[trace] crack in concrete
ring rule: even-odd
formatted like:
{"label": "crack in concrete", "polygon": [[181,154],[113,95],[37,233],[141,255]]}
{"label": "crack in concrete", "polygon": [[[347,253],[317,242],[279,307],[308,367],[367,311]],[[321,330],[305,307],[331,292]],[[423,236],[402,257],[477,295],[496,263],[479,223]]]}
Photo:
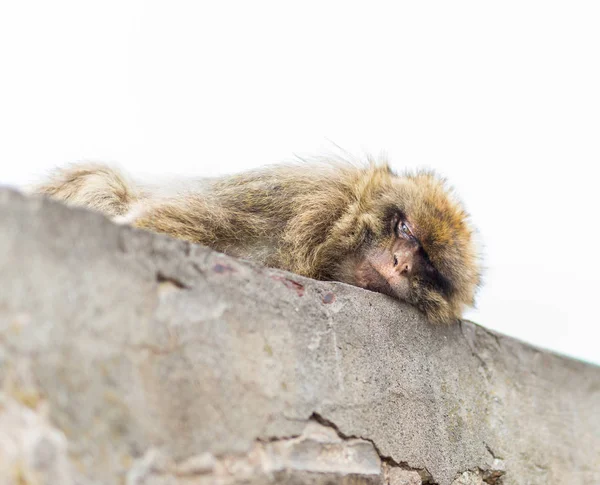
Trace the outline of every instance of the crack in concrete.
{"label": "crack in concrete", "polygon": [[421,476],[422,484],[425,485],[438,485],[433,479],[431,473],[425,468],[412,467],[406,461],[397,461],[392,457],[383,454],[372,439],[362,436],[348,435],[344,433],[338,428],[336,424],[320,415],[319,413],[313,412],[313,413],[308,420],[313,420],[324,426],[332,428],[342,440],[358,439],[370,442],[381,461],[389,466],[396,467],[404,470],[417,472]]}
{"label": "crack in concrete", "polygon": [[488,444],[489,443],[484,442],[484,444],[488,452],[489,452],[493,459],[503,460],[503,458],[497,455],[496,454],[491,448]]}
{"label": "crack in concrete", "polygon": [[169,276],[164,273],[160,270],[158,270],[156,275],[156,279],[159,285],[171,285],[177,289],[183,289],[187,290],[192,288],[191,286],[186,284],[179,279],[173,276]]}

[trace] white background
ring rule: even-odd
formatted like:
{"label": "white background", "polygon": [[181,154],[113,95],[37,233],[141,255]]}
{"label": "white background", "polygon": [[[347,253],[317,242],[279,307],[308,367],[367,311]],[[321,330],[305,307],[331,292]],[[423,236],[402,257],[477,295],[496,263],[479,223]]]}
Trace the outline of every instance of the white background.
{"label": "white background", "polygon": [[427,166],[447,176],[462,196],[485,243],[486,285],[480,294],[478,309],[468,315],[472,320],[546,348],[599,363],[600,295],[598,168],[600,154],[600,3],[567,1],[438,2],[291,2],[111,1],[14,1],[0,5],[0,184],[30,183],[51,167],[78,160],[100,160],[118,163],[133,173],[203,175],[223,173],[334,150],[331,141],[354,154],[386,152],[394,168]]}

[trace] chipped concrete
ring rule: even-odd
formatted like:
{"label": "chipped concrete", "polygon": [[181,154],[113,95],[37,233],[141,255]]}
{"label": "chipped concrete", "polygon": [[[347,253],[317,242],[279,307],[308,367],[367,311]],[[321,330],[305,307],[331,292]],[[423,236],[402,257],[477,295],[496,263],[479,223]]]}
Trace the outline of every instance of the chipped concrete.
{"label": "chipped concrete", "polygon": [[74,483],[72,467],[67,455],[67,440],[62,432],[56,429],[49,423],[42,406],[37,411],[0,391],[0,484],[15,484],[24,485],[28,484],[47,485],[61,484],[69,485]]}
{"label": "chipped concrete", "polygon": [[257,441],[245,455],[225,455],[218,458],[209,453],[189,458],[180,463],[176,463],[153,448],[134,464],[128,474],[127,483],[131,485],[140,485],[147,482],[150,476],[159,483],[167,483],[177,477],[195,477],[196,483],[240,484],[249,482],[264,483],[280,483],[282,476],[288,480],[309,477],[352,479],[354,483],[382,483],[382,463],[372,444],[365,440],[356,439],[346,440],[339,437],[335,430],[310,419],[300,436],[266,441]]}
{"label": "chipped concrete", "polygon": [[[32,424],[53,446],[36,462],[30,444],[27,428],[0,428],[0,464],[13,471],[34,469],[35,480],[50,484],[50,473],[61,474],[60,483],[103,484],[305,483],[434,484],[600,484],[600,369],[532,347],[467,322],[451,327],[430,326],[415,309],[381,295],[336,283],[318,282],[230,258],[207,249],[110,223],[98,214],[0,190],[0,385],[10,407],[0,408],[0,420],[24,413],[39,416]],[[28,483],[14,472],[2,484]]]}

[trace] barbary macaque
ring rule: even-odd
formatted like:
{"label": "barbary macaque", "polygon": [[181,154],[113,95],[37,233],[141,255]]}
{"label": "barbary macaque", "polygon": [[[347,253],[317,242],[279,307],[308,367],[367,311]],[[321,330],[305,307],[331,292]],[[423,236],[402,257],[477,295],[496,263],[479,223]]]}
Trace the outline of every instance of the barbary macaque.
{"label": "barbary macaque", "polygon": [[389,295],[417,306],[432,322],[449,323],[459,319],[464,309],[473,304],[476,290],[480,282],[479,260],[467,214],[443,179],[432,172],[426,171],[396,175],[385,162],[359,165],[341,161],[319,162],[278,165],[230,176],[200,180],[171,193],[134,183],[117,169],[101,164],[79,164],[59,170],[34,191],[71,204],[97,210],[119,222],[211,247],[219,251],[316,279],[339,281]]}

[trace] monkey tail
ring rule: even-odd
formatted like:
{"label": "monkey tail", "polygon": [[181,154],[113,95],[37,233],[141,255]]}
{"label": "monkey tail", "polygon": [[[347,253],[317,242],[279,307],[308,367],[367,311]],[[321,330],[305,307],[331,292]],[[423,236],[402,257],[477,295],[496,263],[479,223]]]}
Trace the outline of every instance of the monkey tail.
{"label": "monkey tail", "polygon": [[68,204],[87,208],[99,211],[110,217],[120,216],[126,213],[134,202],[138,201],[139,195],[137,189],[119,170],[104,164],[87,163],[73,165],[56,170],[45,182],[33,187],[32,192],[45,195]]}

